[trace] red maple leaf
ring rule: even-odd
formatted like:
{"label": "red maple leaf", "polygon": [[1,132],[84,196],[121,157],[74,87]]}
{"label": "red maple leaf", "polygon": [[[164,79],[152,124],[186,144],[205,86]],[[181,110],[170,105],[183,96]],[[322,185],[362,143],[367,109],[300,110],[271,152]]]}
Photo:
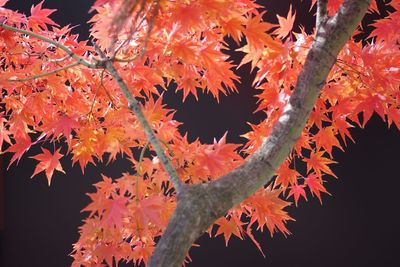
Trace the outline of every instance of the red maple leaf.
{"label": "red maple leaf", "polygon": [[29,149],[32,144],[30,138],[19,138],[15,140],[17,142],[16,143],[10,146],[5,152],[9,152],[14,153],[13,157],[11,159],[7,169],[9,169],[9,168],[15,160],[17,160],[17,164],[25,152]]}
{"label": "red maple leaf", "polygon": [[49,132],[49,135],[53,135],[53,139],[57,139],[62,135],[66,138],[68,143],[70,143],[72,137],[71,134],[72,130],[79,127],[78,116],[74,114],[70,116],[62,114],[56,118],[52,118],[52,119],[51,123],[44,127],[44,131]]}
{"label": "red maple leaf", "polygon": [[29,19],[29,26],[33,29],[40,30],[40,28],[45,29],[47,29],[46,23],[47,25],[51,25],[60,26],[47,16],[51,15],[54,11],[55,13],[56,9],[47,9],[41,7],[44,1],[44,0],[37,5],[32,5],[31,10],[31,16],[27,19]]}
{"label": "red maple leaf", "polygon": [[312,195],[314,195],[315,194],[320,201],[321,205],[322,203],[322,201],[320,193],[322,192],[331,195],[322,184],[323,182],[321,178],[316,175],[318,174],[313,173],[309,175],[308,176],[308,177],[304,179],[305,186],[306,184],[310,190]]}
{"label": "red maple leaf", "polygon": [[126,217],[129,211],[126,205],[126,204],[128,200],[125,196],[119,196],[114,199],[106,199],[104,203],[105,212],[103,213],[102,222],[103,226],[110,227],[110,228],[115,227],[120,228],[118,227],[122,227],[123,219],[125,217]]}
{"label": "red maple leaf", "polygon": [[290,187],[290,192],[289,190],[288,198],[293,195],[294,197],[296,207],[297,207],[300,196],[303,196],[307,202],[307,198],[306,193],[304,189],[304,185],[294,185]]}
{"label": "red maple leaf", "polygon": [[286,188],[290,185],[292,185],[296,184],[297,178],[301,175],[294,169],[290,168],[290,164],[289,161],[286,160],[280,167],[277,171],[276,174],[277,174],[276,181],[276,185],[278,185],[282,184],[282,186]]}
{"label": "red maple leaf", "polygon": [[53,174],[55,170],[59,171],[65,174],[64,170],[63,169],[59,160],[63,157],[63,155],[59,153],[60,149],[60,148],[53,154],[48,150],[44,148],[42,148],[43,153],[31,157],[29,157],[39,161],[39,163],[37,164],[33,174],[32,174],[31,178],[37,174],[43,171],[45,171],[45,172],[48,182],[49,187],[50,185]]}

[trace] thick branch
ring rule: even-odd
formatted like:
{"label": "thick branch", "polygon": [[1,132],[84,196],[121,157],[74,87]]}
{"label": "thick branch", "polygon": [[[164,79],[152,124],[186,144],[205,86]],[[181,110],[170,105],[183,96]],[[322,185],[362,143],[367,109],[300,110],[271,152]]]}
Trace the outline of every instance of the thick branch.
{"label": "thick branch", "polygon": [[105,67],[110,73],[117,83],[122,91],[128,102],[129,107],[134,113],[136,115],[142,126],[150,144],[152,145],[164,168],[168,174],[173,185],[178,194],[181,190],[183,184],[178,175],[176,171],[172,165],[170,161],[163,151],[162,146],[159,140],[156,136],[149,123],[145,117],[140,107],[140,105],[133,95],[131,93],[127,85],[121,77],[111,61],[104,60]]}
{"label": "thick branch", "polygon": [[316,27],[317,29],[322,25],[325,20],[327,20],[328,16],[327,8],[328,0],[318,0],[317,3],[316,23]]}
{"label": "thick branch", "polygon": [[324,25],[319,27],[315,40],[307,56],[305,63],[297,81],[296,87],[278,122],[274,127],[272,132],[257,152],[251,156],[246,163],[219,179],[208,184],[186,187],[178,196],[178,204],[169,224],[157,246],[149,264],[150,267],[173,267],[181,265],[190,247],[199,235],[205,231],[218,217],[225,215],[227,211],[253,194],[270,180],[276,170],[289,154],[301,133],[329,72],[336,60],[337,55],[351,35],[367,10],[371,0],[346,0],[336,15],[328,20]]}
{"label": "thick branch", "polygon": [[5,29],[24,34],[33,37],[51,44],[59,48],[64,51],[71,57],[75,59],[80,64],[85,66],[89,68],[99,68],[96,64],[92,64],[82,58],[73,52],[72,50],[65,46],[53,40],[38,34],[31,31],[21,29],[2,23],[0,23],[0,27],[4,28]]}

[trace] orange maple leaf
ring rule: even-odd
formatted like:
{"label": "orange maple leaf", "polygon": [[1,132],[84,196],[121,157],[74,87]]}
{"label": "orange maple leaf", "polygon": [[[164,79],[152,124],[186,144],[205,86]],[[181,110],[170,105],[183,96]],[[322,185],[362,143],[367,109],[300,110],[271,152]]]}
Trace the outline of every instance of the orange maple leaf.
{"label": "orange maple leaf", "polygon": [[55,170],[59,171],[65,174],[64,170],[63,169],[59,160],[63,157],[63,155],[59,153],[60,149],[60,148],[53,154],[48,150],[44,148],[42,148],[43,153],[31,157],[29,157],[39,161],[31,177],[31,178],[37,174],[43,171],[45,171],[46,176],[48,181],[48,185],[50,186],[51,181],[54,171]]}
{"label": "orange maple leaf", "polygon": [[224,217],[222,217],[215,222],[219,227],[215,235],[216,236],[223,234],[225,241],[227,247],[228,243],[228,242],[232,234],[236,236],[241,239],[243,239],[241,234],[242,230],[241,228],[233,218],[229,220]]}
{"label": "orange maple leaf", "polygon": [[318,132],[313,138],[315,142],[317,149],[320,149],[321,147],[326,150],[331,157],[332,157],[332,148],[333,146],[337,147],[343,151],[344,151],[339,142],[335,134],[335,128],[332,126],[321,128]]}
{"label": "orange maple leaf", "polygon": [[286,188],[290,185],[292,185],[296,184],[297,178],[301,175],[294,169],[290,168],[290,163],[287,159],[279,168],[276,173],[277,174],[276,181],[276,185],[281,185]]}
{"label": "orange maple leaf", "polygon": [[272,237],[275,231],[279,231],[285,235],[285,236],[291,233],[286,227],[285,223],[290,220],[293,220],[284,209],[286,207],[291,204],[279,198],[279,194],[283,191],[281,190],[272,190],[269,186],[268,188],[257,191],[254,195],[248,198],[244,203],[249,204],[249,208],[251,212],[250,226],[257,222],[258,224],[257,229],[261,229],[262,232],[265,226],[267,227]]}
{"label": "orange maple leaf", "polygon": [[322,205],[322,201],[320,193],[322,192],[331,195],[326,189],[323,185],[323,180],[314,173],[313,173],[309,175],[308,176],[308,177],[304,179],[304,183],[308,186],[310,190],[312,195],[316,195]]}
{"label": "orange maple leaf", "polygon": [[314,152],[312,151],[309,158],[305,158],[304,160],[307,164],[307,174],[312,168],[320,177],[322,174],[322,172],[326,173],[333,176],[337,178],[337,177],[332,171],[329,167],[328,164],[338,163],[337,162],[323,156],[323,154],[326,152],[322,151]]}
{"label": "orange maple leaf", "polygon": [[264,45],[274,48],[279,45],[267,32],[273,25],[269,23],[262,21],[262,15],[264,14],[260,14],[253,17],[249,17],[246,23],[245,34],[248,44],[251,48],[256,50],[264,48]]}
{"label": "orange maple leaf", "polygon": [[11,135],[11,132],[6,129],[5,124],[8,121],[5,119],[0,117],[0,151],[2,151],[2,146],[4,141],[10,144],[11,144],[11,141],[9,136]]}
{"label": "orange maple leaf", "polygon": [[278,15],[277,16],[279,24],[278,28],[275,30],[274,30],[273,34],[277,34],[277,38],[281,38],[282,39],[289,35],[292,30],[296,15],[296,14],[295,10],[292,14],[292,6],[291,4],[286,18]]}

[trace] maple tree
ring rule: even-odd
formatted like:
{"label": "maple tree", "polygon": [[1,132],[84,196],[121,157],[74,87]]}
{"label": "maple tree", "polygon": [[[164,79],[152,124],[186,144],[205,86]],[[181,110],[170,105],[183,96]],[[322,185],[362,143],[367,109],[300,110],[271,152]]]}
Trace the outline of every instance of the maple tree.
{"label": "maple tree", "polygon": [[[363,44],[354,37],[364,32],[364,25],[355,30],[366,12],[380,12],[375,1],[312,0],[312,5],[317,5],[316,27],[313,33],[292,30],[297,13],[290,7],[286,17],[278,16],[279,24],[275,25],[263,20],[263,8],[252,0],[230,1],[146,1],[98,0],[94,3],[91,33],[92,42],[79,41],[69,26],[61,27],[49,17],[55,10],[46,9],[43,2],[31,8],[29,16],[4,8],[7,0],[0,0],[1,96],[0,141],[2,152],[13,153],[10,164],[17,163],[32,146],[51,146],[31,158],[38,161],[32,177],[44,172],[49,184],[55,171],[64,172],[59,159],[72,154],[72,164],[79,164],[83,172],[88,164],[113,161],[121,154],[132,163],[132,171],[115,180],[105,176],[95,186],[97,192],[88,194],[92,202],[83,210],[89,214],[79,230],[80,238],[74,245],[74,266],[111,265],[122,260],[147,263],[151,266],[180,266],[196,238],[206,230],[213,236],[223,235],[227,244],[232,235],[241,238],[248,236],[261,249],[253,236],[254,228],[290,234],[284,223],[294,219],[283,209],[292,203],[315,196],[322,202],[322,193],[329,194],[324,185],[325,175],[336,176],[331,169],[333,147],[344,149],[347,141],[354,141],[348,129],[357,126],[363,127],[375,112],[390,125],[400,127],[399,92],[400,81],[399,36],[396,32],[399,22],[400,0],[390,2],[397,11],[372,24],[375,28]],[[256,74],[253,84],[260,90],[258,108],[267,114],[267,118],[243,136],[249,140],[244,146],[226,143],[226,135],[212,144],[203,144],[197,140],[192,142],[178,130],[179,122],[174,119],[174,112],[163,105],[163,92],[173,84],[183,92],[183,101],[190,95],[208,92],[218,101],[220,94],[234,93],[240,80],[233,69],[249,63]],[[224,51],[229,50],[233,42],[244,55],[240,63],[235,64]],[[296,169],[296,164],[305,164],[305,170]]]}

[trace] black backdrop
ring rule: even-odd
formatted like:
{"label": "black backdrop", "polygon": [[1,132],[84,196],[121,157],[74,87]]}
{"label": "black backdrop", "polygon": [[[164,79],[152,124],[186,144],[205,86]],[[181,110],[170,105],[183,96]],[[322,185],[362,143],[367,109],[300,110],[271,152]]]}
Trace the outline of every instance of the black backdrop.
{"label": "black backdrop", "polygon": [[[337,151],[333,154],[338,162],[333,168],[340,180],[328,177],[327,189],[333,196],[324,195],[322,207],[316,198],[307,202],[301,201],[299,208],[289,207],[290,214],[298,221],[287,224],[292,234],[286,238],[277,233],[271,240],[268,232],[255,234],[266,254],[265,259],[251,241],[232,238],[227,249],[222,237],[210,239],[205,235],[197,242],[201,247],[191,249],[192,262],[189,266],[320,266],[400,266],[400,261],[396,254],[400,237],[400,222],[396,214],[398,210],[399,166],[400,136],[398,130],[393,127],[389,129],[375,114],[364,130],[354,129],[352,133],[357,143],[348,145],[345,153]],[[34,168],[34,160],[28,158],[29,152],[18,165],[6,170],[10,156],[6,155],[4,159],[2,181],[4,185],[5,220],[1,235],[3,239],[1,250],[4,261],[0,265],[5,267],[18,266],[68,266],[71,262],[71,244],[78,239],[77,229],[84,217],[79,211],[89,203],[85,193],[93,191],[92,183],[99,180],[101,172],[116,178],[128,167],[122,159],[110,167],[89,167],[83,176],[79,167],[67,168],[68,160],[62,163],[68,175],[56,173],[49,188],[43,174],[33,180],[29,178]],[[181,105],[182,95],[171,91],[166,94],[164,102],[171,107],[177,109],[176,118],[185,124],[181,130],[189,133],[190,138],[198,137],[204,142],[211,142],[214,137],[219,138],[228,130],[228,140],[232,142],[243,142],[238,136],[249,130],[246,121],[257,122],[262,118],[262,114],[252,114],[256,98],[252,97],[256,92],[250,86],[251,77],[247,74],[240,89],[240,93],[222,97],[219,105],[211,96],[201,95],[198,103],[191,96]],[[65,1],[47,0],[44,7],[60,9],[51,17],[59,24],[80,24],[78,32],[83,36],[87,35],[88,27],[85,23],[90,16],[87,12],[92,1]],[[28,12],[32,3],[37,4],[38,0],[11,0],[6,6]],[[272,19],[276,11],[285,16],[290,1],[279,1],[279,4],[270,3],[272,9],[269,13]],[[308,24],[302,12],[298,11],[297,20]],[[247,70],[243,67],[242,74],[246,75]]]}

